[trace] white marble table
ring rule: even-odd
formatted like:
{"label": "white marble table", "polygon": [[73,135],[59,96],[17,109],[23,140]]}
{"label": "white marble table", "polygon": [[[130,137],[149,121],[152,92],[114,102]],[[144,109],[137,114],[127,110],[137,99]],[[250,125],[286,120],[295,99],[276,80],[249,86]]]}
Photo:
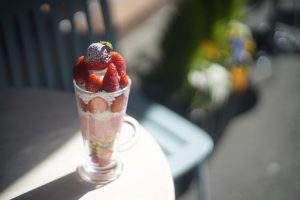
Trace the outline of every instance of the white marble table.
{"label": "white marble table", "polygon": [[0,199],[80,199],[84,200],[93,199],[101,199],[110,200],[114,199],[147,200],[175,200],[173,180],[167,161],[159,146],[152,137],[143,127],[139,128],[140,136],[135,146],[125,152],[120,153],[124,164],[124,169],[122,174],[117,180],[99,188],[81,181],[77,177],[75,170],[82,157],[83,149],[74,97],[72,93],[67,93],[49,90],[27,89],[11,89],[0,91],[0,155],[2,160],[0,164]]}

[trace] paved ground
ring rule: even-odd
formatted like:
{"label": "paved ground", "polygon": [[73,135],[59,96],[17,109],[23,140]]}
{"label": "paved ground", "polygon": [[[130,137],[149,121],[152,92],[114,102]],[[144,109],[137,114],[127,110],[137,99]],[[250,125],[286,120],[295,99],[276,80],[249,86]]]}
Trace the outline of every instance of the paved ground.
{"label": "paved ground", "polygon": [[[272,74],[270,78],[258,85],[259,95],[259,99],[257,104],[252,110],[237,117],[227,127],[209,162],[209,181],[211,200],[267,200],[265,199],[280,200],[284,199],[293,200],[298,200],[300,197],[300,158],[299,154],[300,150],[300,92],[299,88],[300,84],[300,55],[282,55],[272,60]],[[191,189],[179,200],[189,200],[196,199],[196,187],[192,184]]]}
{"label": "paved ground", "polygon": [[272,60],[273,72],[270,81],[261,83],[259,87],[260,93],[259,100],[255,108],[249,112],[236,118],[228,127],[210,162],[210,168],[211,196],[213,200],[227,200],[241,199],[245,200],[249,199],[263,200],[268,199],[277,200],[287,199],[291,200],[300,198],[300,128],[299,124],[300,120],[300,69],[299,65],[300,61],[300,56],[283,55]]}

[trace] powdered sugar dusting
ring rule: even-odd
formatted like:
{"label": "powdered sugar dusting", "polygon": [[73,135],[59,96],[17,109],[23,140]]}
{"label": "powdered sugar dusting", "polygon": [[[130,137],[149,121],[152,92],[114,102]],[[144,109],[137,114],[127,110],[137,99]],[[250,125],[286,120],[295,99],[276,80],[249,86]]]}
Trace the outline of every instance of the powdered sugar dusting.
{"label": "powdered sugar dusting", "polygon": [[88,63],[92,63],[96,65],[102,63],[109,63],[111,59],[111,56],[109,51],[106,46],[101,44],[102,43],[92,43],[88,48],[86,53],[85,60]]}

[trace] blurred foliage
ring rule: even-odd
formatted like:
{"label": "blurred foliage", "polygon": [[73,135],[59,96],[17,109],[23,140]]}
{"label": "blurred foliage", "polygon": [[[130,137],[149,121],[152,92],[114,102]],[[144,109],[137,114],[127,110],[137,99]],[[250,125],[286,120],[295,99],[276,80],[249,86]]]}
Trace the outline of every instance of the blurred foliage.
{"label": "blurred foliage", "polygon": [[[201,41],[213,38],[221,44],[226,45],[222,38],[222,27],[224,23],[231,19],[239,19],[241,16],[241,10],[244,0],[180,0],[177,6],[178,9],[167,30],[164,35],[161,45],[163,55],[158,67],[145,79],[144,89],[153,98],[165,104],[181,104],[181,106],[185,105],[189,103],[194,94],[194,89],[187,84],[187,77],[192,65],[191,63],[194,58],[195,53],[199,48]],[[212,55],[216,53],[215,47],[208,42],[207,44]],[[222,55],[219,55],[221,60]]]}

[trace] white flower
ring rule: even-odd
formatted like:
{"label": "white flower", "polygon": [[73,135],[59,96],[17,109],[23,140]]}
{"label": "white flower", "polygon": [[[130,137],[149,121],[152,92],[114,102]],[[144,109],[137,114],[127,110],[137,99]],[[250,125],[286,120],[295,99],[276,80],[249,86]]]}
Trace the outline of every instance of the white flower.
{"label": "white flower", "polygon": [[213,104],[219,105],[223,103],[228,97],[230,93],[232,85],[232,84],[229,72],[223,67],[220,65],[214,63],[210,65],[206,71],[209,87],[211,94],[211,99]]}
{"label": "white flower", "polygon": [[200,70],[193,70],[189,73],[188,78],[189,83],[199,91],[209,91],[211,99],[211,104],[212,106],[216,106],[220,105],[226,101],[231,91],[232,85],[231,78],[229,72],[222,66],[218,64],[214,63],[207,68],[208,69]]}
{"label": "white flower", "polygon": [[204,72],[199,70],[194,70],[190,72],[188,76],[188,80],[191,85],[199,90],[206,89],[208,86],[208,81],[207,76],[205,72],[204,70]]}

